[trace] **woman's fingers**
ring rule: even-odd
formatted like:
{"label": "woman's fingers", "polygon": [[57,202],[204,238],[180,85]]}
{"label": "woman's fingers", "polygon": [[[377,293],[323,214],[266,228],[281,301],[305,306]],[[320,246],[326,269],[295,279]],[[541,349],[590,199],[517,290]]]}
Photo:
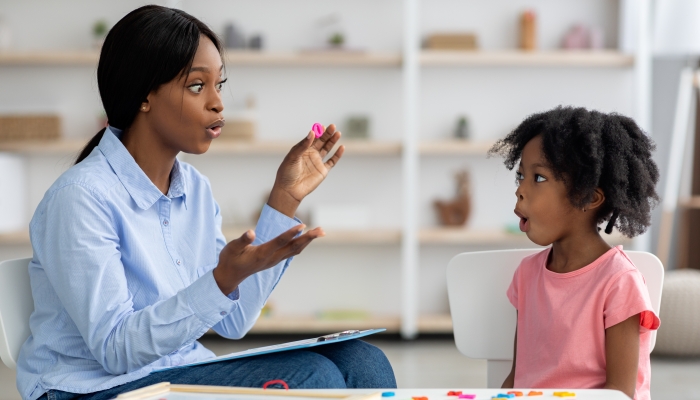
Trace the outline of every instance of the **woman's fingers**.
{"label": "woman's fingers", "polygon": [[300,233],[301,233],[306,226],[304,224],[300,224],[279,235],[279,236],[261,246],[259,246],[269,253],[270,255],[277,250],[286,246]]}
{"label": "woman's fingers", "polygon": [[336,127],[333,123],[327,127],[325,131],[321,137],[315,139],[313,145],[314,148],[319,151],[323,148],[325,144],[336,132]]}
{"label": "woman's fingers", "polygon": [[248,245],[252,244],[255,238],[255,231],[249,230],[242,234],[239,238],[235,239],[228,243],[226,247],[230,247],[234,255],[235,254],[241,254]]}
{"label": "woman's fingers", "polygon": [[316,228],[311,230],[289,242],[285,247],[280,249],[276,255],[279,260],[277,263],[280,261],[299,254],[314,240],[320,237],[325,236],[325,232],[320,228]]}
{"label": "woman's fingers", "polygon": [[292,148],[288,154],[296,158],[301,157],[302,154],[314,144],[314,135],[313,131],[310,131],[305,138],[292,147]]}
{"label": "woman's fingers", "polygon": [[340,159],[344,153],[345,147],[341,145],[330,159],[328,159],[324,165],[329,169],[333,168],[337,163]]}
{"label": "woman's fingers", "polygon": [[322,158],[323,157],[324,157],[329,153],[339,140],[341,136],[341,132],[337,131],[327,140],[319,151]]}

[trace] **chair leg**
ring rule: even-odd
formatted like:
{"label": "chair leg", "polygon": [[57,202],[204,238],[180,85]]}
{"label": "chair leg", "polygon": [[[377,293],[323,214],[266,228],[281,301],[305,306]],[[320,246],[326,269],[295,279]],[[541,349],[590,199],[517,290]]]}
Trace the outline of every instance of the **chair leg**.
{"label": "chair leg", "polygon": [[512,368],[512,360],[487,360],[487,388],[500,388],[506,378],[510,372]]}

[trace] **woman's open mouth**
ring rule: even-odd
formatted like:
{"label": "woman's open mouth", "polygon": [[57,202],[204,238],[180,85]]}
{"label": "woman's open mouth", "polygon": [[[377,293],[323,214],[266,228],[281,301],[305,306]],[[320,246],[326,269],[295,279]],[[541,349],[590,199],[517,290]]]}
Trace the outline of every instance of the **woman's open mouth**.
{"label": "woman's open mouth", "polygon": [[526,217],[516,209],[514,212],[520,219],[519,225],[519,229],[523,232],[528,232],[530,227],[529,224],[529,219]]}
{"label": "woman's open mouth", "polygon": [[220,136],[221,132],[221,127],[225,124],[224,120],[217,120],[206,128],[207,133],[210,137],[210,138],[214,139]]}

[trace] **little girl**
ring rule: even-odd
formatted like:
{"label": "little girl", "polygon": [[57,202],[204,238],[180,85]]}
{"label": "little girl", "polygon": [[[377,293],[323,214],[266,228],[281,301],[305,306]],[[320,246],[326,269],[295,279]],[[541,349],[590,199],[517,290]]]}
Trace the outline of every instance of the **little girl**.
{"label": "little girl", "polygon": [[497,142],[489,153],[504,156],[506,168],[513,169],[517,162],[515,214],[520,218],[520,229],[536,244],[550,247],[521,261],[506,295],[518,312],[513,368],[503,384],[503,388],[604,388],[620,390],[632,398],[642,400],[650,399],[650,335],[661,323],[653,311],[643,277],[619,246],[611,248],[601,237],[599,225],[607,221],[605,232],[609,234],[614,227],[630,238],[643,233],[650,224],[650,211],[658,202],[655,186],[659,177],[658,169],[651,157],[655,145],[630,118],[615,114],[606,114],[581,108],[560,107],[530,116],[505,138]]}

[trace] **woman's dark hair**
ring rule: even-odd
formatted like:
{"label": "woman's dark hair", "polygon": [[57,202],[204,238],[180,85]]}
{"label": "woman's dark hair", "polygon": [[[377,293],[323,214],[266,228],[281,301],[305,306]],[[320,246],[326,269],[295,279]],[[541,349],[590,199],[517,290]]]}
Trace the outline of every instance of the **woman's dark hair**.
{"label": "woman's dark hair", "polygon": [[607,220],[606,233],[611,233],[614,225],[623,234],[631,238],[644,232],[650,224],[651,211],[660,201],[654,188],[659,178],[659,171],[651,156],[656,147],[653,142],[636,124],[632,119],[615,113],[609,114],[579,108],[561,107],[529,116],[513,131],[494,145],[488,154],[504,156],[506,168],[512,170],[520,159],[525,145],[537,135],[541,135],[543,154],[556,179],[565,182],[570,202],[576,207],[582,207],[591,200],[596,188],[600,188],[606,197],[597,214],[599,224]]}
{"label": "woman's dark hair", "polygon": [[[187,74],[199,45],[200,35],[208,36],[221,54],[222,45],[216,35],[203,23],[194,17],[183,11],[155,5],[147,5],[134,10],[121,19],[109,32],[102,47],[97,72],[97,81],[101,99],[110,125],[123,130],[130,127],[149,93],[175,78]],[[90,140],[76,160],[76,164],[86,158],[99,143],[105,131],[104,128]]]}

